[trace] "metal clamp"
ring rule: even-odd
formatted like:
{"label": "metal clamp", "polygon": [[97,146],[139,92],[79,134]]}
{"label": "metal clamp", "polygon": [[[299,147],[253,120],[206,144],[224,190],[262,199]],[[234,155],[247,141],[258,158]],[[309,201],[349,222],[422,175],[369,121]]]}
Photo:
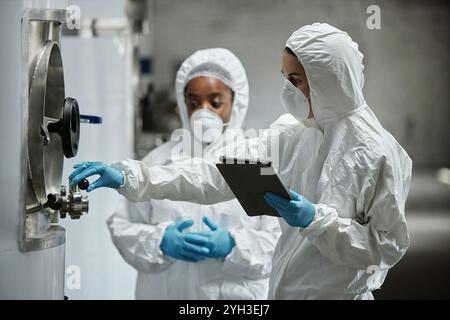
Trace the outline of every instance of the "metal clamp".
{"label": "metal clamp", "polygon": [[89,202],[88,197],[81,194],[80,189],[85,190],[89,186],[89,182],[85,179],[77,185],[70,187],[68,195],[65,186],[61,186],[60,194],[52,193],[54,194],[48,194],[46,203],[43,207],[48,207],[54,210],[58,210],[61,218],[65,219],[68,213],[71,219],[79,219],[83,214],[88,213],[89,206]]}

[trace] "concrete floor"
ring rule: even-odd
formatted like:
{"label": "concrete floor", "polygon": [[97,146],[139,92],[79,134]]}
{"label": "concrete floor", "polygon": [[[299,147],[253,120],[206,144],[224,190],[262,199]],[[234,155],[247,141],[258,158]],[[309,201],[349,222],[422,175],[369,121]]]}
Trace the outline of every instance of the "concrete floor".
{"label": "concrete floor", "polygon": [[411,241],[411,245],[404,257],[390,272],[382,288],[374,293],[375,299],[450,299],[450,186],[437,181],[435,171],[427,170],[417,170],[413,176],[410,193],[407,203],[407,219]]}

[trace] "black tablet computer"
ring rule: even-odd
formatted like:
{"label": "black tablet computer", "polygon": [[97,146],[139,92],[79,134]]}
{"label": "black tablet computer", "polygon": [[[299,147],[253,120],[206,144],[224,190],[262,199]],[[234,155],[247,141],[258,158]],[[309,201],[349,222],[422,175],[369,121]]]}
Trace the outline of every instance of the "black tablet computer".
{"label": "black tablet computer", "polygon": [[221,163],[216,164],[218,169],[248,216],[256,216],[260,215],[279,216],[276,210],[269,206],[264,199],[265,192],[271,192],[288,199],[292,199],[287,189],[283,184],[280,178],[270,163],[253,162],[248,160],[221,157]]}

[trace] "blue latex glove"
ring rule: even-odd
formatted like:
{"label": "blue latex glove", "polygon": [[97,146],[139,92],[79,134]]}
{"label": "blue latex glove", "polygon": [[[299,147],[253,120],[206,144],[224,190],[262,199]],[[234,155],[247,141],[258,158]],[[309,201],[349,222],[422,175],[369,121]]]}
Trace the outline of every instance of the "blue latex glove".
{"label": "blue latex glove", "polygon": [[284,218],[290,226],[297,227],[305,228],[313,221],[315,214],[315,206],[304,197],[292,190],[288,190],[293,200],[290,200],[269,192],[265,194],[265,200],[272,208],[276,209],[280,216]]}
{"label": "blue latex glove", "polygon": [[207,241],[202,243],[201,244],[209,248],[209,252],[206,256],[210,258],[223,258],[227,256],[231,252],[235,245],[235,241],[234,239],[227,230],[214,223],[214,222],[207,217],[203,217],[203,221],[211,230],[209,231],[192,233],[207,238]]}
{"label": "blue latex glove", "polygon": [[173,258],[190,262],[197,262],[205,259],[207,254],[209,254],[209,249],[204,246],[198,244],[208,242],[208,239],[199,235],[193,234],[194,233],[183,232],[184,229],[188,228],[194,224],[193,220],[187,220],[181,221],[167,227],[161,242],[160,247],[164,254]]}
{"label": "blue latex glove", "polygon": [[104,187],[114,188],[118,188],[123,185],[124,181],[124,177],[121,171],[114,168],[102,162],[83,162],[78,164],[74,165],[75,170],[69,175],[69,181],[72,186],[77,184],[84,179],[94,175],[98,175],[101,177],[91,184],[89,186],[87,190],[89,192],[97,188]]}

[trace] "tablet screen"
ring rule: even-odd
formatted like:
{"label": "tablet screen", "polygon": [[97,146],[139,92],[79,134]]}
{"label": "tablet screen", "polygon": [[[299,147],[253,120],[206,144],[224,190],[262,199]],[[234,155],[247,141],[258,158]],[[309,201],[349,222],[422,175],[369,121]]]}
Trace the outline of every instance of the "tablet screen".
{"label": "tablet screen", "polygon": [[235,196],[245,211],[249,216],[267,215],[274,216],[279,216],[276,210],[271,207],[265,202],[264,197],[265,193],[271,192],[288,199],[292,199],[287,189],[283,184],[280,178],[270,163],[253,162],[250,160],[221,157],[222,162],[216,165]]}

